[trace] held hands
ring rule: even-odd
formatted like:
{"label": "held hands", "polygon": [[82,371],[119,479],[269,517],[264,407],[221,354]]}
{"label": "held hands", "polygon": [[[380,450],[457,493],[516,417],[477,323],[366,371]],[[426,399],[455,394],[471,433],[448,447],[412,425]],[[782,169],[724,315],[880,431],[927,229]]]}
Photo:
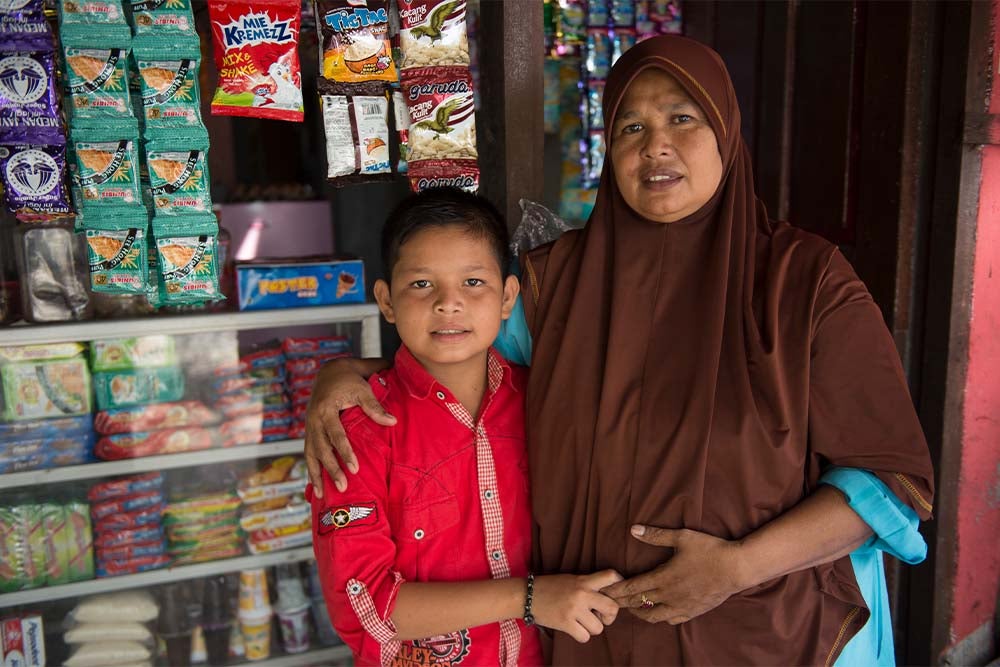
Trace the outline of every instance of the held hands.
{"label": "held hands", "polygon": [[363,376],[346,360],[333,360],[321,367],[314,385],[306,416],[305,456],[310,480],[313,485],[315,495],[320,498],[323,494],[322,469],[326,469],[338,490],[342,492],[347,489],[347,477],[334,454],[338,454],[349,472],[357,473],[358,463],[340,420],[340,411],[357,405],[375,422],[384,426],[392,426],[397,422],[376,400],[370,386]]}
{"label": "held hands", "polygon": [[599,591],[604,588],[621,581],[623,577],[614,570],[606,570],[587,575],[553,575],[536,577],[534,584],[533,614],[537,624],[567,633],[579,642],[585,643],[593,636],[601,634],[606,626],[615,620],[619,607],[617,602]]}
{"label": "held hands", "polygon": [[734,594],[746,588],[742,585],[741,562],[739,556],[740,543],[725,540],[707,534],[685,529],[676,530],[644,526],[633,526],[632,535],[641,541],[655,546],[672,547],[675,551],[671,558],[651,571],[605,588],[601,591],[639,618],[650,623],[666,622],[675,625],[688,621],[715,608]]}

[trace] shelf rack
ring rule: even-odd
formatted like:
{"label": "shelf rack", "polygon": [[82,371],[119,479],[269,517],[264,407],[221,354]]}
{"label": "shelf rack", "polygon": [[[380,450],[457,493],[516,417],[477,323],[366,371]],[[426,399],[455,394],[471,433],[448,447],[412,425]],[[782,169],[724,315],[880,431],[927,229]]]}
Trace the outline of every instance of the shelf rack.
{"label": "shelf rack", "polygon": [[160,334],[185,334],[257,329],[287,326],[302,326],[361,322],[360,353],[365,357],[381,355],[379,339],[379,310],[375,304],[350,305],[183,315],[166,315],[138,318],[37,325],[33,324],[22,324],[0,329],[0,346],[8,346],[70,342]]}

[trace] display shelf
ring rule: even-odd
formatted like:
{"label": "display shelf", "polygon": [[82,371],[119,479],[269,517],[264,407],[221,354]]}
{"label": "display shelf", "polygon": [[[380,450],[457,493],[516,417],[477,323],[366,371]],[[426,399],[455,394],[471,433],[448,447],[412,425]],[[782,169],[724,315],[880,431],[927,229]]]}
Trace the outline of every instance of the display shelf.
{"label": "display shelf", "polygon": [[296,439],[253,445],[245,445],[226,448],[215,448],[185,453],[169,454],[113,461],[93,463],[0,475],[0,489],[8,489],[100,478],[111,476],[190,467],[303,453],[305,441]]}
{"label": "display shelf", "polygon": [[0,595],[0,608],[36,603],[152,586],[184,580],[195,579],[249,569],[269,567],[281,564],[305,561],[313,557],[312,546],[270,553],[244,556],[210,562],[164,568],[135,574],[104,578],[14,592]]}
{"label": "display shelf", "polygon": [[248,662],[238,664],[257,667],[301,667],[317,664],[325,660],[343,660],[352,658],[351,650],[345,645],[315,649],[297,654],[287,654],[260,661]]}
{"label": "display shelf", "polygon": [[22,324],[0,329],[0,346],[59,343],[160,334],[185,334],[270,328],[285,326],[301,326],[361,322],[361,353],[363,357],[379,356],[379,311],[375,303],[350,305],[283,309],[276,310],[153,316],[149,317],[38,325]]}

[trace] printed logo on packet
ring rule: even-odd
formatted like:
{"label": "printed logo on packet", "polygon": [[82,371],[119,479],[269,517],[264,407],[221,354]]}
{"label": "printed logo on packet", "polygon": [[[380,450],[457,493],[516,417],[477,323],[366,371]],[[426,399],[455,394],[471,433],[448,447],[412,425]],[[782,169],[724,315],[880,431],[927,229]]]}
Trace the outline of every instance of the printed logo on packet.
{"label": "printed logo on packet", "polygon": [[28,149],[13,156],[8,163],[6,169],[6,175],[9,182],[17,187],[23,193],[36,196],[46,195],[52,191],[58,183],[60,174],[59,166],[51,156],[40,150]]}
{"label": "printed logo on packet", "polygon": [[0,60],[0,88],[5,96],[16,104],[28,104],[36,101],[44,95],[48,87],[48,76],[43,66],[32,58],[21,56],[12,56]]}
{"label": "printed logo on packet", "polygon": [[374,501],[369,502],[353,503],[328,509],[320,516],[319,534],[325,534],[333,530],[338,530],[350,527],[359,527],[375,525],[378,519],[377,507]]}

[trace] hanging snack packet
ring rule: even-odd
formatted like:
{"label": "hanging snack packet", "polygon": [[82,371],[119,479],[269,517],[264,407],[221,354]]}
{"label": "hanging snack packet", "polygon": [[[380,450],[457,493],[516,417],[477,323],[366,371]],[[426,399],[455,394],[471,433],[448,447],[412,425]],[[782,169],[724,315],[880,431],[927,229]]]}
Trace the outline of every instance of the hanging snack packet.
{"label": "hanging snack packet", "polygon": [[7,209],[16,214],[33,213],[67,213],[71,211],[66,185],[66,149],[63,137],[47,132],[45,136],[26,135],[25,139],[10,143],[0,140],[0,174],[2,178]]}
{"label": "hanging snack packet", "polygon": [[403,68],[457,65],[468,65],[470,61],[466,27],[466,0],[399,0],[399,13],[401,21],[400,41]]}
{"label": "hanging snack packet", "polygon": [[110,204],[141,204],[138,161],[138,123],[133,117],[110,119],[95,119],[75,118],[71,126],[71,135],[77,170],[77,181],[85,207]]}
{"label": "hanging snack packet", "polygon": [[71,24],[78,25],[95,25],[103,28],[122,27],[127,27],[121,0],[58,0],[59,24],[64,27]]}
{"label": "hanging snack packet", "polygon": [[377,84],[369,84],[367,92],[360,84],[358,94],[332,94],[329,87],[321,87],[321,104],[326,140],[328,167],[326,177],[344,182],[363,180],[374,180],[391,177],[391,166],[389,152],[388,99],[383,89]]}
{"label": "hanging snack packet", "polygon": [[461,160],[426,160],[410,163],[408,172],[412,190],[417,192],[434,187],[454,187],[474,193],[479,189],[479,169],[476,159],[463,159]]}
{"label": "hanging snack packet", "polygon": [[401,174],[406,173],[408,168],[409,152],[408,136],[410,125],[410,119],[409,112],[406,106],[405,99],[401,90],[398,86],[394,86],[392,90],[392,103],[395,123],[395,127],[397,134],[399,155],[396,172]]}
{"label": "hanging snack packet", "polygon": [[301,122],[304,117],[300,68],[297,50],[300,27],[300,3],[296,0],[210,0],[209,7],[216,65],[219,72],[218,86],[211,105],[213,115],[247,116]]}
{"label": "hanging snack packet", "polygon": [[126,62],[131,40],[127,27],[122,30],[112,26],[82,25],[71,24],[62,26],[61,35],[66,75],[65,84],[69,100],[69,109],[73,116],[113,116],[118,118],[132,114],[126,71]]}
{"label": "hanging snack packet", "polygon": [[322,47],[320,68],[322,76],[331,81],[342,83],[358,83],[378,81],[388,83],[396,82],[398,75],[392,58],[388,32],[388,2],[384,0],[317,0],[315,10],[317,26]]}
{"label": "hanging snack packet", "polygon": [[472,81],[467,67],[442,67],[406,70],[402,83],[411,122],[408,135],[410,161],[473,158],[477,157],[475,115]]}
{"label": "hanging snack packet", "polygon": [[109,209],[99,215],[88,216],[86,234],[92,289],[96,292],[127,294],[145,294],[148,279],[147,236],[148,217],[145,208],[140,206]]}
{"label": "hanging snack packet", "polygon": [[54,72],[54,55],[53,50],[21,51],[11,43],[0,40],[0,135],[10,137],[22,135],[27,128],[35,128],[59,133],[61,126]]}
{"label": "hanging snack packet", "polygon": [[183,38],[178,36],[158,38],[145,35],[136,38],[132,49],[138,75],[138,82],[141,87],[142,117],[149,126],[169,125],[174,126],[201,126],[198,77],[200,58],[200,48],[197,39]]}
{"label": "hanging snack packet", "polygon": [[130,14],[133,33],[137,36],[149,34],[177,36],[178,34],[197,35],[190,0],[134,0],[126,1],[126,10]]}
{"label": "hanging snack packet", "polygon": [[154,127],[146,131],[146,156],[152,196],[157,216],[171,216],[198,213],[212,214],[212,210],[207,163],[207,155],[209,140],[207,131],[200,127],[171,130],[166,130]]}
{"label": "hanging snack packet", "polygon": [[189,216],[173,218],[155,217],[153,222],[160,282],[163,301],[168,304],[202,303],[219,299],[221,295],[218,288],[217,243],[218,228],[215,215],[209,214],[201,216]]}
{"label": "hanging snack packet", "polygon": [[26,50],[43,49],[51,49],[53,45],[51,30],[44,17],[42,0],[8,0],[0,5],[0,41],[14,45]]}

